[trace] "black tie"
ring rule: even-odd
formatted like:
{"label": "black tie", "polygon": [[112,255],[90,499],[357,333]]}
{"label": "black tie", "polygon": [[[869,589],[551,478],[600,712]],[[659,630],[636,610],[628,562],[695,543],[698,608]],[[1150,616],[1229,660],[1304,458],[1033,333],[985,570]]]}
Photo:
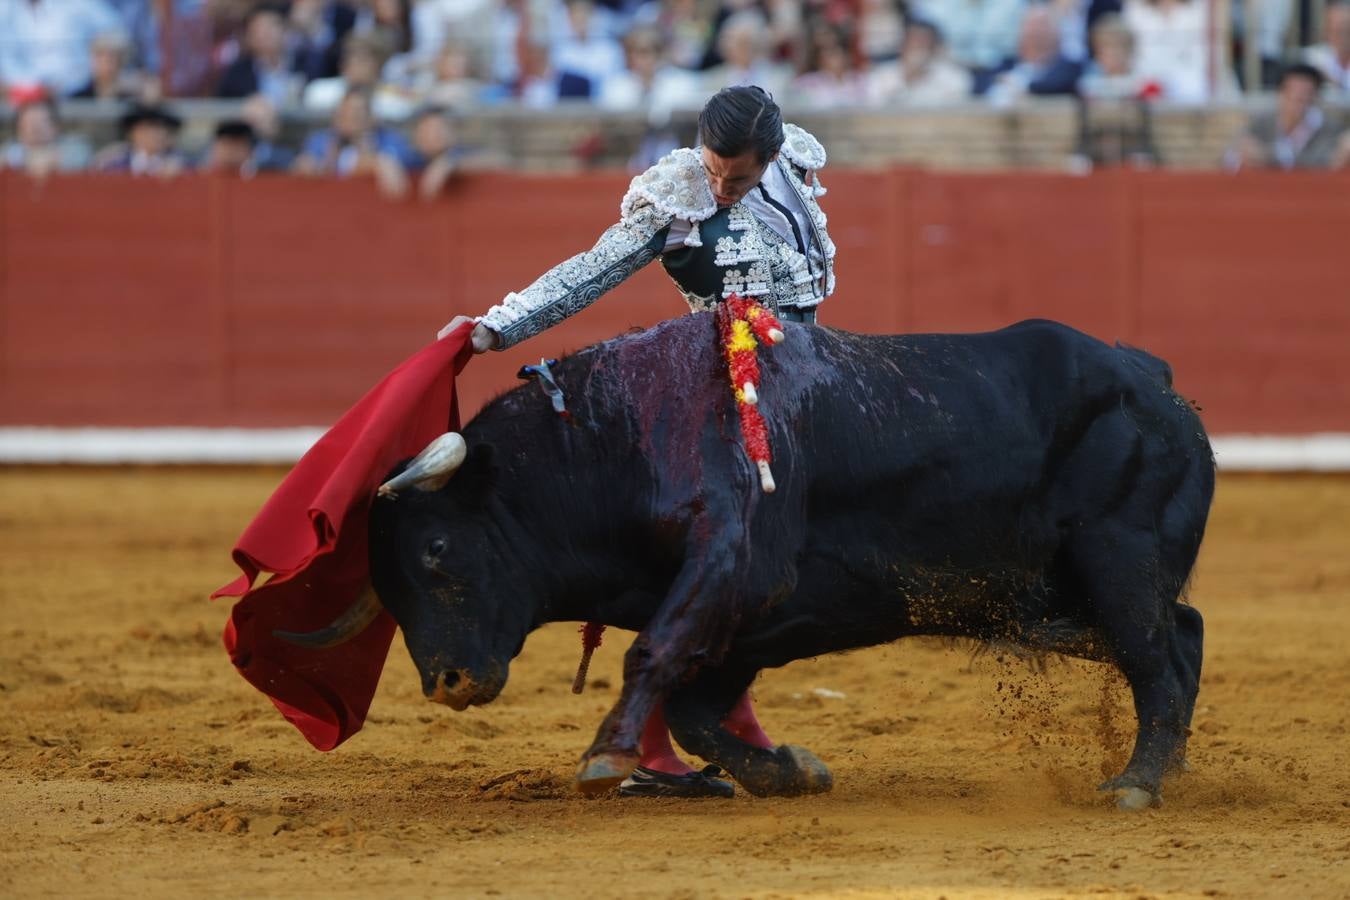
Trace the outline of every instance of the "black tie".
{"label": "black tie", "polygon": [[796,219],[787,208],[772,197],[762,183],[758,186],[764,200],[781,213],[786,219],[790,226],[800,252],[804,257],[808,254]]}

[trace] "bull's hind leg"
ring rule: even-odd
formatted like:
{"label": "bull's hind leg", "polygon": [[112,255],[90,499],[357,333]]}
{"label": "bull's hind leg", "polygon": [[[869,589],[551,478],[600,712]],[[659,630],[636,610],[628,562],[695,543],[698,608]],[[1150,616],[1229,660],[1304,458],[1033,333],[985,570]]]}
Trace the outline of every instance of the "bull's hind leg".
{"label": "bull's hind leg", "polygon": [[1177,603],[1173,608],[1175,629],[1170,649],[1172,664],[1177,673],[1183,689],[1183,735],[1180,745],[1168,761],[1167,770],[1168,774],[1186,769],[1186,739],[1189,734],[1199,687],[1203,653],[1203,620],[1199,611],[1188,605]]}
{"label": "bull's hind leg", "polygon": [[1175,602],[1183,582],[1164,560],[1157,533],[1120,527],[1075,535],[1071,542],[1072,567],[1110,655],[1129,683],[1139,724],[1133,755],[1122,773],[1101,785],[1101,790],[1118,792],[1122,808],[1139,808],[1160,803],[1163,774],[1184,760],[1186,734],[1198,688],[1202,635],[1201,617],[1195,609]]}
{"label": "bull's hind leg", "polygon": [[737,706],[755,675],[754,671],[720,669],[703,673],[691,684],[672,694],[666,701],[667,716],[672,735],[685,750],[716,763],[731,774],[746,790],[757,796],[790,796],[829,791],[832,786],[832,776],[827,767],[807,749],[790,745],[763,746],[763,741],[750,741],[737,734]]}

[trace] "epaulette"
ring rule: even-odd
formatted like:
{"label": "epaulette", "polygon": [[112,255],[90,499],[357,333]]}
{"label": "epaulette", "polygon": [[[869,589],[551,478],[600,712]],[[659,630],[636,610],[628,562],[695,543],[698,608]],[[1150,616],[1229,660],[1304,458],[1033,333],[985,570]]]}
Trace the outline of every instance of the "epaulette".
{"label": "epaulette", "polygon": [[621,203],[620,216],[627,219],[640,203],[650,204],[662,215],[695,223],[708,219],[718,210],[697,149],[683,148],[674,150],[632,181]]}
{"label": "epaulette", "polygon": [[824,167],[827,159],[824,147],[812,134],[793,124],[783,124],[784,140],[779,152],[794,166],[807,171],[818,171]]}

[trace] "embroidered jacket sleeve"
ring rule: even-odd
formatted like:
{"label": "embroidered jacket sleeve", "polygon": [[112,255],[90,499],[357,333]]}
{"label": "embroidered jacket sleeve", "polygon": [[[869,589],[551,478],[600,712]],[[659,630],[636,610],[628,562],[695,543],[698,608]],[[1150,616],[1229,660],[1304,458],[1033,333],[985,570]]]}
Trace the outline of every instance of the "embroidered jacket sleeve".
{"label": "embroidered jacket sleeve", "polygon": [[604,293],[616,287],[662,252],[671,219],[649,205],[638,209],[604,232],[594,247],[555,266],[522,291],[510,293],[479,320],[501,336],[497,349],[504,349],[542,332],[586,308]]}
{"label": "embroidered jacket sleeve", "polygon": [[670,227],[677,217],[696,223],[716,210],[697,152],[679,149],[633,180],[621,206],[621,221],[606,230],[592,249],[555,266],[522,291],[510,294],[478,320],[500,335],[499,350],[536,335],[579,312],[661,254],[666,248]]}

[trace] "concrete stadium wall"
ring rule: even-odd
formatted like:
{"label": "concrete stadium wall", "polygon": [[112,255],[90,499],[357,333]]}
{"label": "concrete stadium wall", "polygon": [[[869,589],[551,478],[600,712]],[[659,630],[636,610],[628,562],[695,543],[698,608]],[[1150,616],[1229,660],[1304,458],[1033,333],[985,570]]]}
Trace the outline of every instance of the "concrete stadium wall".
{"label": "concrete stadium wall", "polygon": [[[828,149],[831,167],[919,166],[940,171],[1029,170],[1064,172],[1077,167],[1082,127],[1125,135],[1139,130],[1137,106],[1098,101],[1081,108],[1072,97],[1039,97],[1003,110],[977,99],[932,109],[913,108],[806,110],[785,106],[784,117],[814,133]],[[621,168],[630,163],[649,127],[645,115],[628,113],[606,113],[580,103],[547,110],[500,108],[476,111],[458,122],[460,139],[483,164],[516,171],[563,174],[590,168]],[[1202,107],[1155,102],[1148,105],[1148,129],[1162,166],[1171,170],[1217,170],[1224,154],[1253,115],[1273,109],[1274,97],[1268,94]],[[671,125],[679,140],[688,144],[696,140],[696,111],[688,110],[674,114]],[[1321,105],[1330,125],[1350,123],[1350,103],[1327,100]]]}
{"label": "concrete stadium wall", "polygon": [[[329,424],[390,368],[424,344],[452,314],[480,312],[567,255],[585,249],[614,218],[627,178],[621,175],[554,177],[495,174],[464,178],[438,203],[386,201],[366,182],[189,177],[170,182],[89,176],[36,182],[0,172],[0,426],[212,426],[277,427]],[[1120,339],[1160,354],[1174,365],[1179,391],[1201,404],[1210,432],[1285,434],[1350,431],[1350,175],[1106,173],[1082,178],[1040,174],[940,174],[890,169],[827,172],[825,202],[838,248],[838,291],[821,312],[825,323],[857,331],[986,330],[1028,317],[1057,318],[1107,340]],[[573,320],[524,346],[476,360],[461,379],[466,413],[513,384],[519,367],[682,312],[685,307],[656,264]]]}
{"label": "concrete stadium wall", "polygon": [[[1096,100],[1083,107],[1068,97],[1037,97],[1004,109],[976,99],[937,108],[909,108],[809,110],[786,105],[785,116],[816,134],[828,148],[831,167],[921,166],[944,171],[997,169],[1065,171],[1074,165],[1082,126],[1123,136],[1140,130],[1139,107]],[[623,168],[637,150],[649,126],[644,114],[606,112],[586,103],[566,103],[544,111],[511,105],[474,110],[458,120],[457,133],[475,166],[539,173],[567,174],[584,169]],[[1218,169],[1223,155],[1252,115],[1273,109],[1275,98],[1270,93],[1207,106],[1180,105],[1157,101],[1148,104],[1148,132],[1164,166],[1170,169]],[[218,120],[238,115],[239,101],[196,99],[171,101],[174,109],[185,121],[178,145],[195,156],[206,148]],[[97,148],[117,139],[121,107],[96,101],[63,101],[62,118],[66,133],[82,136]],[[328,115],[294,109],[284,113],[282,141],[296,147],[310,130],[327,125]],[[697,110],[675,111],[671,125],[681,142],[695,140]],[[1350,123],[1350,103],[1328,99],[1322,105],[1330,124]],[[12,111],[0,104],[0,134],[11,131]]]}

